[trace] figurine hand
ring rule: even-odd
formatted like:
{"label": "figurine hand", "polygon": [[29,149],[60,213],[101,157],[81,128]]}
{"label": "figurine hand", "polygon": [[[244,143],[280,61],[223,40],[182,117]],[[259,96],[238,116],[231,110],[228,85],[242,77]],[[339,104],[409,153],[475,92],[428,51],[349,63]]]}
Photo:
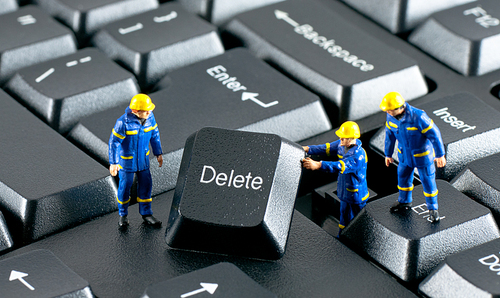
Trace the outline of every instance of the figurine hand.
{"label": "figurine hand", "polygon": [[111,164],[109,170],[110,170],[110,174],[113,176],[116,176],[118,173],[119,169],[119,165],[117,164]]}
{"label": "figurine hand", "polygon": [[435,158],[436,164],[438,168],[442,168],[443,167],[446,165],[446,160],[445,156],[443,156],[439,158]]}
{"label": "figurine hand", "polygon": [[157,155],[157,160],[159,164],[159,167],[162,167],[163,161],[163,157],[164,156],[160,155],[158,157]]}
{"label": "figurine hand", "polygon": [[316,170],[320,169],[322,164],[321,161],[315,161],[310,158],[306,158],[302,160],[303,164],[303,167],[310,170]]}
{"label": "figurine hand", "polygon": [[309,149],[309,147],[307,146],[303,146],[304,151],[307,153],[308,153]]}
{"label": "figurine hand", "polygon": [[390,157],[385,157],[385,164],[388,168],[390,164],[394,162],[394,159]]}

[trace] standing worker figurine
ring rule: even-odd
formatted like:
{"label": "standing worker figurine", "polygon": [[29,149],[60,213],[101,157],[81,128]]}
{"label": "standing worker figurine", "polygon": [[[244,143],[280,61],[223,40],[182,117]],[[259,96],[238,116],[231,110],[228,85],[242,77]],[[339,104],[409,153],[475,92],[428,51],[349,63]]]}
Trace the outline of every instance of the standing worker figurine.
{"label": "standing worker figurine", "polygon": [[117,121],[112,131],[109,142],[109,152],[110,172],[113,177],[119,174],[119,182],[118,195],[117,199],[120,218],[119,224],[121,227],[129,225],[127,217],[130,200],[130,189],[132,185],[135,173],[137,176],[137,200],[139,204],[139,211],[147,225],[161,226],[161,222],[152,216],[151,202],[152,180],[149,168],[149,156],[150,152],[149,145],[151,143],[153,153],[156,157],[161,168],[163,161],[159,130],[154,116],[152,112],[155,107],[149,96],[142,94],[137,94],[132,99],[124,114]]}
{"label": "standing worker figurine", "polygon": [[366,201],[369,196],[366,179],[367,159],[366,152],[361,146],[359,125],[352,121],[347,121],[336,131],[336,135],[341,139],[334,142],[321,145],[307,146],[303,147],[306,153],[313,155],[329,155],[336,152],[340,161],[315,161],[309,158],[303,159],[303,166],[308,169],[313,170],[319,170],[332,173],[339,172],[337,186],[337,194],[340,200],[340,210],[339,235],[342,230],[361,210],[366,205]]}
{"label": "standing worker figurine", "polygon": [[445,150],[439,129],[423,110],[415,108],[408,104],[398,92],[390,92],[383,99],[379,107],[387,113],[385,133],[385,163],[387,167],[394,161],[392,157],[394,151],[396,140],[398,141],[398,184],[399,194],[398,201],[390,209],[391,212],[398,212],[408,210],[412,204],[413,177],[415,168],[417,168],[422,184],[427,206],[430,213],[429,220],[436,223],[440,220],[437,200],[438,192],[435,180],[435,171],[434,160],[439,168],[446,166]]}

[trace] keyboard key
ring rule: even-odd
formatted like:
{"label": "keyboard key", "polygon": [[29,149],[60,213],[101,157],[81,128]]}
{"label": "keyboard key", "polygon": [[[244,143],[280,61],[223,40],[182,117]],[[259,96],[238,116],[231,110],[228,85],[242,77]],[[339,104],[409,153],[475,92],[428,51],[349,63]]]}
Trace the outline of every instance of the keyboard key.
{"label": "keyboard key", "polygon": [[263,298],[276,298],[278,297],[258,284],[236,266],[230,263],[224,262],[191,272],[169,280],[151,285],[146,290],[141,298],[161,298],[176,297],[186,298],[206,292],[212,295],[216,293],[216,297],[227,297],[252,298],[256,297]]}
{"label": "keyboard key", "polygon": [[36,250],[6,259],[0,261],[0,287],[2,290],[2,297],[9,298],[28,297],[94,297],[92,293],[88,282],[82,278],[69,268],[49,250],[40,249]]}
{"label": "keyboard key", "polygon": [[[2,259],[41,248],[50,249],[68,266],[88,281],[95,297],[109,297],[132,298],[140,297],[149,285],[164,281],[221,262],[231,262],[263,287],[270,290],[279,297],[288,297],[292,298],[341,296],[350,297],[416,297],[412,292],[405,288],[393,278],[356,254],[299,213],[295,212],[292,219],[286,254],[281,259],[274,261],[262,261],[241,257],[176,250],[168,248],[165,243],[165,231],[144,226],[136,229],[128,229],[126,233],[121,232],[116,226],[117,213],[110,214],[36,242],[0,257]],[[158,210],[169,210],[174,192],[170,191],[153,198]],[[141,222],[142,218],[138,212],[130,212],[129,219],[133,222]],[[345,280],[363,280],[363,287],[353,286]],[[160,220],[166,221],[167,214],[158,214]],[[136,275],[140,269],[140,278]],[[207,293],[203,293],[208,297],[212,297]]]}
{"label": "keyboard key", "polygon": [[74,31],[79,41],[84,45],[92,35],[105,25],[112,22],[156,8],[158,7],[158,0],[128,0],[126,1],[118,0],[31,0],[36,4],[69,27]]}
{"label": "keyboard key", "polygon": [[0,119],[0,139],[5,140],[0,143],[2,165],[0,169],[0,203],[16,246],[34,240],[110,212],[116,210],[116,186],[107,169],[100,165],[49,127],[1,90],[0,93],[0,103],[5,112]]}
{"label": "keyboard key", "polygon": [[218,26],[228,21],[237,14],[254,9],[267,5],[273,4],[285,0],[180,0],[179,2],[189,11],[200,15],[214,24]]}
{"label": "keyboard key", "polygon": [[495,70],[500,69],[500,59],[497,54],[500,43],[500,2],[493,0],[481,0],[443,11],[433,15],[409,36],[409,41],[454,70],[466,76],[478,76]]}
{"label": "keyboard key", "polygon": [[16,0],[0,0],[0,14],[8,13],[14,11],[18,9],[18,5]]}
{"label": "keyboard key", "polygon": [[476,201],[489,208],[499,223],[500,221],[500,177],[498,174],[498,170],[500,167],[500,154],[495,154],[490,156],[476,160],[467,165],[465,169],[450,182],[455,188]]}
{"label": "keyboard key", "polygon": [[35,6],[31,5],[20,8],[14,12],[2,15],[0,18],[0,53],[2,58],[0,62],[0,84],[3,85],[15,72],[21,68],[52,59],[76,52],[76,45],[74,36],[71,31],[53,19]]}
{"label": "keyboard key", "polygon": [[1,211],[0,213],[0,253],[5,250],[9,249],[13,246],[13,242],[9,231],[7,226],[3,215]]}
{"label": "keyboard key", "polygon": [[[161,133],[164,166],[160,168],[155,166],[151,167],[153,178],[153,195],[171,189],[175,186],[183,148],[186,140],[191,134],[206,126],[277,134],[293,141],[301,140],[331,129],[329,121],[318,97],[285,77],[263,62],[249,54],[245,49],[234,49],[221,55],[172,72],[158,84],[161,89],[155,93],[149,94],[156,106],[154,113]],[[103,164],[108,164],[107,146],[111,130],[117,118],[122,115],[126,105],[84,118],[69,134],[69,138],[78,144]]]}
{"label": "keyboard key", "polygon": [[500,240],[496,239],[481,245],[459,253],[447,257],[419,286],[419,291],[428,297],[496,297],[500,295],[500,285],[498,281],[499,262],[500,264],[499,252]]}
{"label": "keyboard key", "polygon": [[244,45],[260,58],[271,62],[290,76],[316,93],[335,104],[339,109],[340,124],[346,120],[356,120],[378,112],[380,100],[388,91],[404,89],[408,99],[413,99],[427,93],[427,86],[418,66],[412,59],[360,30],[340,15],[316,2],[310,1],[285,1],[239,15],[225,26],[225,31],[241,40]]}
{"label": "keyboard key", "polygon": [[187,12],[178,3],[168,3],[161,6],[157,9],[107,25],[94,37],[93,43],[113,59],[120,62],[137,76],[139,83],[143,88],[147,88],[158,82],[168,71],[224,53],[224,48],[217,34],[217,28],[198,17]]}
{"label": "keyboard key", "polygon": [[21,70],[6,84],[5,89],[32,110],[52,127],[61,133],[66,133],[82,118],[89,115],[124,103],[128,103],[133,96],[140,92],[135,77],[129,72],[120,67],[95,48],[86,48],[74,54],[25,68]]}
{"label": "keyboard key", "polygon": [[190,136],[186,141],[172,206],[167,226],[166,241],[170,247],[243,256],[262,259],[278,259],[284,255],[293,210],[302,168],[301,160],[306,156],[301,146],[275,135],[210,128],[204,128]]}
{"label": "keyboard key", "polygon": [[349,244],[365,253],[388,270],[404,281],[413,282],[426,276],[447,256],[471,248],[500,237],[500,232],[491,213],[488,209],[465,196],[443,180],[436,180],[439,191],[439,199],[440,221],[436,223],[431,223],[426,205],[422,185],[416,186],[413,192],[413,207],[408,211],[401,213],[389,213],[390,206],[397,201],[398,193],[369,203],[342,233],[340,237]]}
{"label": "keyboard key", "polygon": [[[417,108],[425,110],[427,114],[433,122],[433,124],[438,126],[442,136],[446,151],[446,157],[447,163],[444,168],[436,168],[436,176],[449,181],[457,175],[466,165],[474,160],[500,152],[500,112],[492,108],[470,93],[459,93],[417,106]],[[370,141],[370,146],[384,157],[385,128],[381,128]],[[397,153],[393,157],[397,161]]]}
{"label": "keyboard key", "polygon": [[342,0],[352,7],[378,23],[393,33],[399,33],[409,31],[422,22],[433,13],[476,0],[441,0],[433,1],[411,0],[391,0],[377,1],[351,0]]}

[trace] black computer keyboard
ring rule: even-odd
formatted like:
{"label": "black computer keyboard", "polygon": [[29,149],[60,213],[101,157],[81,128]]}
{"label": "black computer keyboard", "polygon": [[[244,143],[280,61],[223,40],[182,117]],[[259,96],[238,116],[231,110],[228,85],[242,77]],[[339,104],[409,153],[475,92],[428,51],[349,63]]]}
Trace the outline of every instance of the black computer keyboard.
{"label": "black computer keyboard", "polygon": [[[3,113],[0,123],[0,297],[440,297],[499,296],[500,240],[500,177],[497,172],[500,165],[500,3],[496,0],[427,1],[311,0],[166,0],[0,0],[0,102]],[[417,173],[412,207],[406,215],[389,213],[389,208],[397,199],[397,167],[384,165],[384,131],[386,116],[378,107],[384,95],[398,90],[413,106],[425,110],[442,132],[448,164],[437,172],[441,221],[431,224]],[[120,228],[116,202],[117,180],[108,173],[108,142],[112,128],[135,94],[147,93],[156,105],[154,112],[161,136],[164,162],[161,168],[152,158],[153,214],[164,223],[161,228],[144,224],[135,204],[130,207],[128,228]],[[238,147],[254,148],[251,156],[240,154],[218,130],[208,130],[217,137],[211,145],[217,159],[234,158],[243,165],[254,159],[282,181],[273,185],[272,200],[282,208],[268,212],[265,221],[278,225],[278,248],[261,242],[261,229],[239,231],[230,225],[255,218],[261,203],[210,201],[210,194],[194,190],[196,207],[212,202],[206,210],[184,213],[185,229],[169,221],[171,209],[189,188],[189,163],[194,160],[207,171],[221,173],[212,187],[239,187],[258,192],[266,182],[256,172],[220,171],[220,167],[205,161],[212,151],[203,154],[204,142],[187,138],[205,126],[278,135],[250,134]],[[302,169],[299,184],[277,147],[258,143],[271,139],[287,148],[298,164],[299,145],[326,144],[338,139],[335,130],[346,120],[357,121],[368,160],[367,180],[370,195],[365,209],[340,233],[336,175]],[[203,225],[204,220],[240,204],[250,215],[217,220],[220,225]],[[281,200],[290,197],[289,184],[298,188],[295,203]],[[284,163],[269,169],[271,159]]]}

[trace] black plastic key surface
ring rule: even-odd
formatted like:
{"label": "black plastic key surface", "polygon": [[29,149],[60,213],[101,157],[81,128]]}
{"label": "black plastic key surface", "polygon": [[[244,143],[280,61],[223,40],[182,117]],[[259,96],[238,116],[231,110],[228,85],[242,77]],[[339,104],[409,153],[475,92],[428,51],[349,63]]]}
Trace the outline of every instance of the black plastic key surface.
{"label": "black plastic key surface", "polygon": [[0,214],[0,253],[3,251],[8,249],[12,247],[14,243],[11,237],[9,230],[7,226],[3,215],[1,211]]}
{"label": "black plastic key surface", "polygon": [[210,294],[210,297],[230,298],[234,297],[245,298],[252,298],[256,297],[267,298],[277,298],[277,296],[257,283],[232,263],[223,262],[202,269],[196,270],[169,280],[148,286],[141,298],[158,298],[179,297],[186,298],[203,293],[205,295]]}
{"label": "black plastic key surface", "polygon": [[237,14],[254,9],[267,5],[273,4],[285,0],[209,0],[179,0],[180,3],[189,11],[200,15],[214,24],[219,26],[228,21]]}
{"label": "black plastic key surface", "polygon": [[360,30],[341,15],[315,1],[305,1],[289,0],[241,14],[236,17],[224,27],[226,33],[235,37],[260,58],[271,62],[290,76],[316,93],[334,103],[339,109],[340,122],[359,119],[380,111],[379,106],[381,98],[388,92],[395,90],[404,90],[408,100],[424,95],[429,91],[417,63],[407,56]]}
{"label": "black plastic key surface", "polygon": [[94,48],[86,48],[73,54],[22,69],[5,85],[4,89],[29,108],[52,127],[61,133],[67,133],[81,118],[130,101],[133,96],[140,92],[134,75],[120,67],[101,52]]}
{"label": "black plastic key surface", "polygon": [[[443,168],[437,168],[437,177],[450,181],[453,178],[472,161],[500,152],[500,112],[492,108],[472,94],[468,93],[460,93],[416,106],[418,109],[423,109],[432,120],[434,125],[437,125],[441,133],[446,152],[447,165]],[[376,151],[382,155],[384,155],[385,128],[381,128],[370,141],[370,146]],[[397,162],[397,154],[394,154],[394,158]]]}
{"label": "black plastic key surface", "polygon": [[372,19],[393,33],[399,33],[409,31],[422,22],[433,13],[476,0],[439,0],[435,1],[423,0],[388,0],[376,1],[354,0],[342,0],[350,6]]}
{"label": "black plastic key surface", "polygon": [[[118,213],[116,212],[41,240],[0,257],[2,259],[41,248],[49,249],[69,267],[89,282],[96,297],[136,298],[141,296],[149,285],[167,280],[221,262],[233,263],[252,279],[281,298],[326,297],[336,296],[353,297],[417,297],[390,276],[359,256],[298,212],[293,214],[286,254],[278,261],[261,261],[247,258],[169,249],[165,242],[165,229],[157,229],[141,224],[143,220],[138,212],[129,212],[130,227],[124,232],[117,228]],[[153,198],[154,210],[169,210],[172,202],[173,190]],[[163,222],[167,221],[167,212],[156,212],[155,216]],[[363,286],[354,286],[348,281],[363,280]]]}
{"label": "black plastic key surface", "polygon": [[[224,54],[175,71],[159,83],[162,89],[150,95],[156,106],[154,113],[161,135],[164,163],[163,167],[151,166],[154,194],[171,189],[175,186],[183,148],[186,140],[191,134],[206,126],[236,129],[277,134],[293,141],[301,140],[331,129],[329,121],[318,97],[295,83],[250,54],[244,49],[234,49]],[[70,132],[69,137],[103,164],[108,164],[107,144],[116,119],[124,113],[125,106],[92,115],[84,119]]]}
{"label": "black plastic key surface", "polygon": [[158,0],[128,0],[126,1],[116,0],[33,0],[33,2],[72,29],[81,43],[85,44],[92,35],[102,27],[107,24],[139,13],[154,9],[158,7]]}
{"label": "black plastic key surface", "polygon": [[16,245],[38,239],[44,236],[70,227],[98,216],[116,210],[116,186],[108,171],[56,132],[2,91],[0,91],[0,104],[6,112],[0,119],[0,154],[2,162],[0,169],[0,203]]}
{"label": "black plastic key surface", "polygon": [[288,233],[302,169],[301,161],[306,154],[301,146],[276,135],[211,128],[203,128],[189,137],[186,142],[165,237],[168,245],[175,248],[235,255],[264,259],[279,259],[285,252]]}
{"label": "black plastic key surface", "polygon": [[491,210],[497,221],[500,221],[500,177],[498,174],[498,170],[500,167],[500,153],[476,160],[467,165],[465,169],[450,182],[455,188],[471,198],[487,207]]}
{"label": "black plastic key surface", "polygon": [[496,239],[481,245],[448,257],[425,279],[419,284],[419,291],[427,297],[500,297],[500,283],[498,282],[500,265],[500,239]]}
{"label": "black plastic key surface", "polygon": [[6,298],[31,297],[74,297],[89,298],[94,297],[91,290],[88,282],[82,278],[69,268],[49,250],[41,249],[33,251],[0,261],[0,280],[1,296]]}
{"label": "black plastic key surface", "polygon": [[16,10],[17,8],[18,10],[18,4],[16,0],[0,0],[0,14],[8,13]]}
{"label": "black plastic key surface", "polygon": [[157,9],[107,25],[94,37],[93,43],[113,59],[124,65],[137,76],[139,83],[143,88],[147,88],[158,82],[167,72],[223,53],[224,49],[217,32],[217,28],[199,17],[185,11],[181,5],[176,3],[168,3],[162,5]]}
{"label": "black plastic key surface", "polygon": [[409,41],[459,73],[469,76],[476,76],[500,69],[500,59],[497,54],[500,43],[500,2],[493,0],[480,0],[440,12],[433,15],[409,36]]}
{"label": "black plastic key surface", "polygon": [[500,237],[500,231],[490,211],[461,193],[444,180],[437,180],[440,220],[437,224],[430,222],[422,186],[416,186],[413,191],[413,204],[411,209],[400,213],[391,213],[389,209],[397,200],[398,194],[392,195],[369,203],[343,231],[340,237],[348,243],[355,249],[366,254],[404,281],[411,282],[419,281],[426,276],[447,256],[479,245]]}
{"label": "black plastic key surface", "polygon": [[76,52],[76,42],[73,33],[67,28],[57,22],[44,12],[35,6],[29,5],[7,14],[1,15],[0,20],[0,84],[2,84],[21,68],[59,57]]}

